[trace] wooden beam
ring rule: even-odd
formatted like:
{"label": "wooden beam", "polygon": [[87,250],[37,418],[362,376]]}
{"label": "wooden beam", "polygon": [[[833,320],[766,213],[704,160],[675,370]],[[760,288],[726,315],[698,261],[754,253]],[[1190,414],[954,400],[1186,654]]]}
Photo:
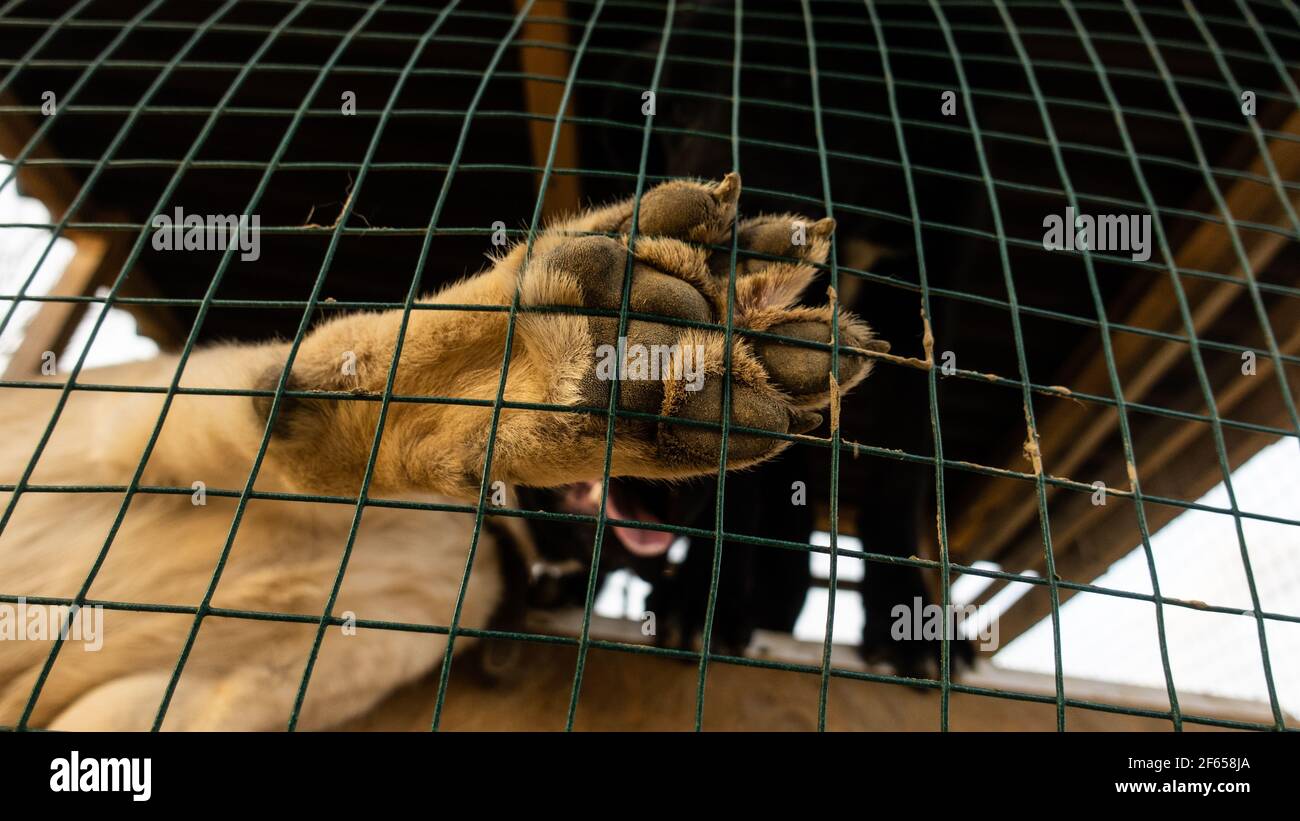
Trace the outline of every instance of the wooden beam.
{"label": "wooden beam", "polygon": [[[67,169],[58,165],[44,165],[38,166],[24,165],[17,171],[17,181],[21,194],[40,200],[50,212],[53,220],[60,220],[81,186]],[[11,112],[0,117],[0,155],[12,159],[24,151],[34,136],[37,128],[33,120],[25,115]],[[46,144],[40,144],[33,149],[28,159],[51,159],[56,157]],[[16,106],[22,103],[8,90],[0,93],[0,104],[7,106]],[[4,168],[5,177],[9,172],[9,166]]]}
{"label": "wooden beam", "polygon": [[[1037,533],[1037,502],[1003,484],[993,486],[964,509],[952,527],[953,558],[966,562],[982,559],[997,561],[1005,546],[1028,528]],[[1182,279],[1197,334],[1205,331],[1237,298],[1245,298],[1244,275],[1224,226],[1202,222],[1174,255],[1178,267],[1223,272],[1243,280],[1242,284],[1191,278]],[[1038,417],[1042,463],[1051,474],[1076,478],[1071,475],[1119,425],[1115,409],[1059,402]],[[1120,332],[1111,336],[1116,366],[1127,401],[1140,401],[1186,351],[1185,344]],[[1284,226],[1285,211],[1272,188],[1248,181],[1237,181],[1224,197],[1235,219]],[[1161,277],[1120,320],[1129,325],[1185,334],[1176,304]],[[1253,272],[1262,272],[1289,241],[1280,234],[1242,231],[1242,239]],[[1106,365],[1099,346],[1080,373],[1068,382],[1072,390],[1110,396],[1111,392]],[[1300,179],[1300,143],[1275,139],[1268,146],[1282,179]],[[1294,112],[1281,129],[1300,135],[1300,112]],[[1024,470],[1025,463],[1018,453],[1005,464],[1009,469]],[[1250,166],[1256,174],[1267,171],[1258,157]],[[1300,194],[1291,199],[1300,208]],[[1051,497],[1057,489],[1048,487]]]}
{"label": "wooden beam", "polygon": [[[128,233],[65,231],[65,236],[77,246],[74,256],[49,294],[60,296],[90,296],[99,286],[112,284],[124,264],[133,238]],[[87,310],[86,302],[44,302],[27,325],[23,340],[5,369],[3,379],[24,379],[39,373],[45,351],[60,354]],[[50,213],[51,222],[61,220],[80,190],[80,182],[62,165],[45,163],[35,166],[26,163],[17,173],[20,194],[39,200]],[[164,348],[179,344],[186,336],[170,312],[164,309],[133,305],[124,307],[135,317],[140,333],[151,338]],[[23,152],[34,137],[38,126],[31,118],[9,112],[0,118],[0,155],[11,158]],[[150,278],[137,267],[119,292],[125,297],[149,297],[159,295]],[[122,213],[97,209],[95,203],[86,200],[79,208],[79,217],[88,221],[130,222]],[[42,143],[33,149],[28,159],[59,159],[57,153]],[[0,103],[17,106],[21,102],[8,91],[0,93]]]}
{"label": "wooden beam", "polygon": [[[4,379],[26,379],[40,373],[46,352],[61,353],[88,307],[85,302],[43,302],[23,331],[23,338],[2,374]],[[106,280],[108,268],[121,263],[121,255],[113,253],[114,242],[102,235],[85,235],[77,238],[75,255],[48,294],[55,296],[82,296],[92,294],[96,286]]]}
{"label": "wooden beam", "polygon": [[[1073,493],[1053,513],[1057,573],[1063,580],[1089,582],[1137,546],[1135,513],[1131,504],[1092,505],[1089,494]],[[1204,455],[1215,451],[1209,424],[1153,417],[1142,431],[1142,440],[1158,444],[1140,460],[1142,474],[1160,473],[1177,480],[1177,497],[1194,501],[1224,480],[1217,460],[1208,461]],[[1255,376],[1241,376],[1237,363],[1225,363],[1227,374],[1217,382],[1223,387],[1215,394],[1220,411],[1253,422],[1286,429],[1291,423],[1278,390],[1272,360],[1260,358]],[[999,618],[999,636],[1003,646],[1051,613],[1047,596],[1029,595],[1022,598]],[[1269,315],[1275,327],[1289,331],[1278,343],[1284,354],[1300,354],[1300,302],[1290,299]],[[1239,433],[1225,441],[1229,464],[1235,467],[1278,438],[1264,433]],[[1012,548],[1006,566],[1018,572],[1028,568],[1043,572],[1042,542],[1025,537]],[[1144,509],[1152,534],[1185,511],[1180,507],[1146,502]],[[1290,373],[1292,392],[1300,391],[1300,372]],[[1004,585],[995,582],[980,597],[981,602]],[[1187,386],[1187,399],[1199,398],[1199,387]],[[1062,604],[1074,595],[1070,590],[1060,590]]]}
{"label": "wooden beam", "polygon": [[[522,71],[526,74],[536,74],[555,78],[558,82],[528,79],[522,81],[527,112],[549,119],[532,119],[529,123],[532,163],[540,169],[546,166],[555,126],[555,119],[563,97],[563,82],[569,73],[571,63],[569,50],[538,45],[523,45],[518,49]],[[548,22],[538,18],[567,18],[567,4],[562,0],[538,0],[520,30],[520,40],[566,45],[568,41],[566,25],[556,22]],[[545,195],[543,216],[548,218],[563,212],[576,212],[581,206],[580,180],[577,176],[552,173]],[[561,128],[553,167],[577,169],[579,165],[576,129],[570,124]],[[524,0],[515,0],[516,12],[525,5]],[[574,112],[571,101],[565,112],[566,118]],[[540,188],[542,173],[536,175],[536,187]]]}

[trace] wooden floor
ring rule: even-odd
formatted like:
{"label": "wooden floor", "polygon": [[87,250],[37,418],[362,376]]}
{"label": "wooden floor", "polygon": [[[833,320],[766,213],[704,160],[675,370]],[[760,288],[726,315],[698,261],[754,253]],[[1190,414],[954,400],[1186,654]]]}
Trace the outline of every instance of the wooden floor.
{"label": "wooden floor", "polygon": [[[487,680],[478,651],[456,656],[441,727],[448,730],[563,730],[566,718],[577,655],[574,647],[508,642],[518,652],[495,682]],[[698,674],[697,663],[623,652],[594,649],[589,652],[574,729],[585,730],[684,731],[694,728]],[[716,663],[709,667],[704,708],[705,730],[809,731],[817,729],[819,675]],[[827,727],[832,730],[933,731],[939,730],[940,694],[900,685],[831,678],[827,703]],[[1056,730],[1055,705],[953,693],[950,705],[950,729],[958,731]],[[340,728],[347,730],[425,730],[430,726],[437,687],[436,673],[396,693],[369,716]],[[1168,709],[1164,690],[1066,679],[1067,697],[1154,710]],[[1170,721],[1068,707],[1065,724],[1071,731],[1169,731]],[[1265,723],[1271,722],[1267,705],[1179,693],[1183,713]],[[975,686],[1052,695],[1055,691],[1051,676],[1002,671],[986,666],[961,680]],[[760,634],[750,653],[816,666],[822,647],[774,634]],[[640,640],[635,624],[597,620],[592,635],[622,641]],[[837,647],[832,661],[836,667],[863,669],[850,649]],[[1190,724],[1185,729],[1214,729]]]}

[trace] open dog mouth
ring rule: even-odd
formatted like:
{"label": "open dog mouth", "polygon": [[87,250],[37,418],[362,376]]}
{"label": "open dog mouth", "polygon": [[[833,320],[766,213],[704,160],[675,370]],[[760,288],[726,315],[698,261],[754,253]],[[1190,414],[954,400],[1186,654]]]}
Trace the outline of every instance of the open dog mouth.
{"label": "open dog mouth", "polygon": [[[665,554],[676,538],[675,534],[667,531],[609,525],[612,531],[624,548],[634,555],[644,557],[653,557]],[[641,521],[647,523],[660,523],[659,519],[652,514],[618,483],[611,479],[605,509],[607,518],[611,519]],[[570,512],[598,515],[601,496],[601,486],[599,482],[581,482],[569,486],[563,498],[564,507]]]}

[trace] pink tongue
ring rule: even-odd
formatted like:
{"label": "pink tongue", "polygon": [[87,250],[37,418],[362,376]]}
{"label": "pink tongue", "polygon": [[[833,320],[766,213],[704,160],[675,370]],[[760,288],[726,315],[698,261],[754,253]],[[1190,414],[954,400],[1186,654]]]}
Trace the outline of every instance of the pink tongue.
{"label": "pink tongue", "polygon": [[[637,556],[652,557],[666,553],[676,538],[671,532],[627,527],[611,526],[614,533],[627,550]],[[615,503],[612,492],[606,502],[606,513],[610,518],[632,520],[637,517],[625,515]]]}
{"label": "pink tongue", "polygon": [[628,551],[636,555],[646,557],[658,556],[667,552],[675,538],[674,534],[663,531],[655,531],[616,526],[611,528]]}

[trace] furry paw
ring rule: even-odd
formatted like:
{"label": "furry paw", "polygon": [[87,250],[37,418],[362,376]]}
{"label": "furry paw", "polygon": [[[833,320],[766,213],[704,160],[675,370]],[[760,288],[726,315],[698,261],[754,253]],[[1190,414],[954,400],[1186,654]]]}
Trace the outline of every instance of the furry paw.
{"label": "furry paw", "polygon": [[[779,434],[807,432],[821,423],[820,411],[870,373],[870,357],[842,349],[888,350],[863,321],[831,305],[803,307],[796,303],[828,254],[835,222],[783,215],[746,220],[736,225],[738,249],[733,303],[729,284],[732,232],[740,190],[740,177],[733,173],[714,183],[673,180],[646,192],[637,211],[635,237],[630,236],[634,215],[631,202],[598,211],[547,234],[524,272],[522,299],[526,305],[567,305],[618,312],[626,294],[629,316],[622,336],[618,316],[586,317],[591,366],[580,369],[579,404],[607,406],[613,386],[617,384],[619,409],[719,425],[730,380],[731,425]],[[723,438],[715,427],[625,418],[617,424],[623,446],[616,454],[616,470],[623,475],[675,477],[716,470]],[[728,466],[740,467],[766,459],[785,447],[785,440],[754,433],[732,432],[727,451]],[[838,379],[831,379],[833,323],[838,324]],[[572,234],[575,229],[623,234],[618,238]],[[731,308],[733,331],[730,347],[722,329]],[[603,436],[603,418],[594,427]]]}

